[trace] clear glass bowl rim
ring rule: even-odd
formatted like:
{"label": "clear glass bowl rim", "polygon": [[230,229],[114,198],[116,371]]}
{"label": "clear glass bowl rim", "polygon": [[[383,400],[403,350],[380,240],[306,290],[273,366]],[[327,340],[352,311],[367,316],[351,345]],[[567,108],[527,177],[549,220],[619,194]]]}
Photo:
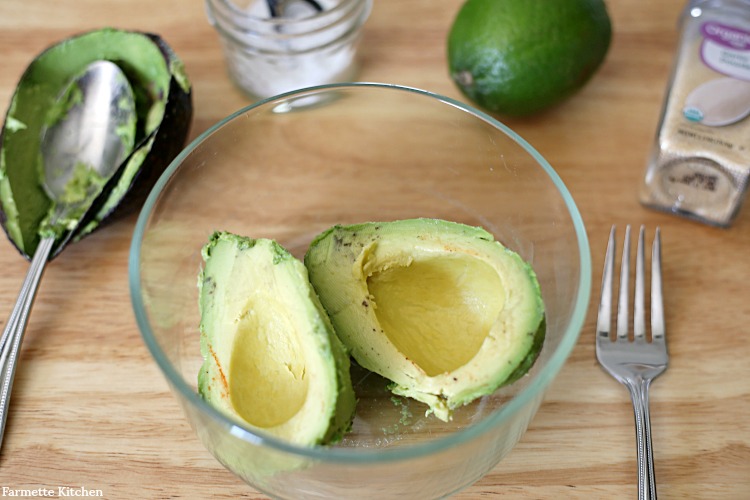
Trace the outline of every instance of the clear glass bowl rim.
{"label": "clear glass bowl rim", "polygon": [[[368,82],[330,84],[299,89],[261,100],[240,109],[216,123],[193,140],[170,164],[161,176],[150,193],[138,217],[131,242],[128,265],[129,283],[132,306],[141,335],[151,354],[170,384],[190,404],[226,429],[228,433],[255,446],[267,446],[278,451],[317,460],[341,463],[382,463],[424,457],[473,440],[490,431],[524,407],[533,398],[544,391],[561,369],[576,343],[585,320],[591,292],[591,260],[589,244],[582,217],[570,193],[557,173],[535,149],[511,129],[491,116],[460,101],[425,90],[396,84]],[[560,193],[572,219],[578,243],[580,268],[579,275],[579,287],[571,320],[559,346],[533,381],[498,411],[476,424],[445,437],[418,444],[387,449],[372,449],[298,446],[241,426],[225,416],[204,401],[186,382],[161,349],[151,329],[141,293],[140,266],[141,244],[152,209],[165,186],[187,156],[201,143],[229,122],[251,110],[276,100],[312,93],[326,92],[337,89],[372,89],[408,92],[432,98],[471,114],[501,130],[528,152],[546,172]]]}

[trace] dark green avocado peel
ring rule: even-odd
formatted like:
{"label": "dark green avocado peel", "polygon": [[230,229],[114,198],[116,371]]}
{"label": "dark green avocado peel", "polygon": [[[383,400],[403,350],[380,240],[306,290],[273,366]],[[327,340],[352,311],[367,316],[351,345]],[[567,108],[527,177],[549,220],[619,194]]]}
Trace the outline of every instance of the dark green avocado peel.
{"label": "dark green avocado peel", "polygon": [[105,28],[74,36],[49,47],[35,58],[23,74],[12,97],[0,134],[0,224],[15,247],[29,260],[39,242],[40,226],[52,203],[40,183],[41,131],[60,92],[69,80],[95,60],[108,60],[118,65],[128,78],[135,95],[137,117],[135,143],[132,153],[118,168],[76,226],[58,237],[51,257],[56,256],[69,242],[78,240],[105,224],[139,208],[157,180],[172,160],[184,148],[192,117],[192,95],[189,81],[182,63],[167,43],[156,34]]}

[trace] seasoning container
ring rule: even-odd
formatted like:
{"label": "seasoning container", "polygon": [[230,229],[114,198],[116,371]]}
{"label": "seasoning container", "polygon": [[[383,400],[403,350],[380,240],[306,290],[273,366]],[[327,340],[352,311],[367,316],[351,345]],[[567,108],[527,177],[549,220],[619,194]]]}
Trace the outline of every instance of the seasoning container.
{"label": "seasoning container", "polygon": [[739,210],[746,195],[750,173],[750,46],[750,0],[693,0],[688,3],[681,19],[681,37],[661,116],[654,147],[649,159],[639,198],[644,205],[684,216],[717,226],[729,226]]}
{"label": "seasoning container", "polygon": [[356,51],[362,27],[369,15],[373,0],[234,0],[205,0],[207,17],[220,36],[230,78],[253,99],[263,98],[304,87],[353,80],[357,72]]}

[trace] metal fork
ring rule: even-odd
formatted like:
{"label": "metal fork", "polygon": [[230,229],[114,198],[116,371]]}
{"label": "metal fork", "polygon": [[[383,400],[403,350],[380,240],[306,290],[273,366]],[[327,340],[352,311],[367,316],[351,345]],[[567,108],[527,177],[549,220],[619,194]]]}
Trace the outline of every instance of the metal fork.
{"label": "metal fork", "polygon": [[638,475],[638,500],[653,500],[657,499],[650,426],[649,403],[649,387],[652,380],[665,371],[668,363],[668,356],[665,335],[661,267],[661,254],[660,229],[656,229],[652,248],[651,271],[651,340],[646,336],[644,227],[641,225],[637,249],[634,294],[633,336],[629,336],[630,225],[626,229],[621,265],[616,335],[614,339],[610,337],[612,310],[613,280],[615,257],[615,227],[613,226],[609,237],[602,280],[602,289],[597,322],[596,351],[598,361],[605,370],[629,390],[634,408],[636,432]]}

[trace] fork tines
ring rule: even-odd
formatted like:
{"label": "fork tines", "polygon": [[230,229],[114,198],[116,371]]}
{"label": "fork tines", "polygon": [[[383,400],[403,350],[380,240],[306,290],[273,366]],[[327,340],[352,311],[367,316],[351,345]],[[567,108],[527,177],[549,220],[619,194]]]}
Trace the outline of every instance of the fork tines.
{"label": "fork tines", "polygon": [[[664,340],[664,319],[661,270],[661,251],[660,230],[657,226],[652,247],[651,264],[651,305],[650,309],[652,342],[660,342]],[[645,298],[645,228],[641,225],[637,245],[634,292],[633,340],[640,342],[647,341]],[[597,324],[597,334],[601,337],[610,337],[611,328],[613,280],[615,261],[615,237],[616,229],[613,225],[610,234],[605,259],[601,291],[602,295],[600,303]],[[621,261],[616,328],[617,340],[627,339],[629,334],[630,260],[630,237],[631,229],[629,224],[626,228]]]}

